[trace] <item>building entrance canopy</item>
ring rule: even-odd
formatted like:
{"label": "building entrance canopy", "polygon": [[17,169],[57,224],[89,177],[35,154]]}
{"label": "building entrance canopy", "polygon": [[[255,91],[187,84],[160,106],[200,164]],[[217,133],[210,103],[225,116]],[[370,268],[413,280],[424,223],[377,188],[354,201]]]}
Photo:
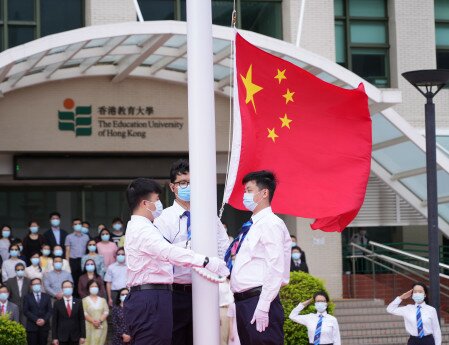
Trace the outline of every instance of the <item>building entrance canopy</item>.
{"label": "building entrance canopy", "polygon": [[[147,78],[178,83],[187,85],[187,28],[185,22],[173,21],[135,22],[98,26],[92,26],[45,37],[0,53],[0,95],[8,98],[8,93],[27,87],[54,81],[97,76],[109,76],[112,83],[118,83],[127,78]],[[344,88],[354,88],[363,81],[368,96],[373,122],[373,144],[372,171],[421,213],[426,216],[425,140],[423,136],[390,107],[395,104],[401,102],[401,95],[399,90],[378,89],[350,71],[323,57],[283,41],[251,32],[240,31],[245,38],[260,48],[300,66],[323,80]],[[233,29],[219,26],[213,26],[213,51],[215,92],[228,96],[232,94],[230,85],[232,69],[231,44],[235,33]],[[449,157],[438,151],[438,185],[440,228],[449,236]]]}

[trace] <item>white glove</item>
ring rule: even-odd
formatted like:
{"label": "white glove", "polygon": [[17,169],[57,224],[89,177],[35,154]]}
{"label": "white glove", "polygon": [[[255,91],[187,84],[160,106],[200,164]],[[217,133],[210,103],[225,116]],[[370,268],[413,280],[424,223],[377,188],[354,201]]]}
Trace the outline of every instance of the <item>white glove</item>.
{"label": "white glove", "polygon": [[208,263],[205,267],[205,268],[214,273],[222,277],[227,277],[230,273],[228,268],[223,260],[216,257],[210,257]]}
{"label": "white glove", "polygon": [[253,323],[256,322],[256,327],[257,331],[262,332],[264,332],[267,327],[268,327],[269,323],[269,316],[268,312],[265,312],[256,308],[253,317],[251,321],[251,324],[255,324]]}

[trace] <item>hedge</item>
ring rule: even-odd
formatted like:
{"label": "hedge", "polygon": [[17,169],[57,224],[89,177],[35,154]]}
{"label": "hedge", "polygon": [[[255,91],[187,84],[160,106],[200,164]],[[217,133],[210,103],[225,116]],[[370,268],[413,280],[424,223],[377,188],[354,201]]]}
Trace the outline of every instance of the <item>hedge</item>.
{"label": "hedge", "polygon": [[27,345],[26,332],[24,327],[19,323],[10,320],[8,315],[0,316],[0,345]]}

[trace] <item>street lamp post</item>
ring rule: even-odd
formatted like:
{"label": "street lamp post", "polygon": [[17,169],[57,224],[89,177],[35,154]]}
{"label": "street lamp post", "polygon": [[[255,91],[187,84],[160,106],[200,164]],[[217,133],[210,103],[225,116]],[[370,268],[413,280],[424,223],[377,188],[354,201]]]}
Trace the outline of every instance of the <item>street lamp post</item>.
{"label": "street lamp post", "polygon": [[425,105],[425,125],[426,147],[427,196],[428,222],[428,246],[429,268],[430,297],[430,301],[440,316],[440,290],[439,267],[438,218],[437,174],[436,155],[435,107],[433,100],[434,96],[449,82],[449,70],[418,70],[403,73],[402,76],[408,81],[425,97],[427,101]]}

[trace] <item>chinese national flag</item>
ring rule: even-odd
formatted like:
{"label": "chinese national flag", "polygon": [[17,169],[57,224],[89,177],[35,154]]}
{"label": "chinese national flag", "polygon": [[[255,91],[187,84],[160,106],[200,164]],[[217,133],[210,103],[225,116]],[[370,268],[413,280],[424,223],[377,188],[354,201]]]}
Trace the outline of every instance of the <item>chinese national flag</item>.
{"label": "chinese national flag", "polygon": [[237,34],[236,41],[236,81],[234,130],[233,145],[228,187],[229,203],[239,209],[244,209],[242,199],[244,188],[241,182],[245,174],[259,170],[272,170],[277,177],[278,183],[272,204],[273,212],[316,219],[311,228],[326,231],[341,231],[355,218],[363,203],[370,171],[372,141],[371,134],[371,120],[368,107],[368,100],[362,84],[356,89],[348,90],[330,84],[289,62],[265,52],[249,43]]}

